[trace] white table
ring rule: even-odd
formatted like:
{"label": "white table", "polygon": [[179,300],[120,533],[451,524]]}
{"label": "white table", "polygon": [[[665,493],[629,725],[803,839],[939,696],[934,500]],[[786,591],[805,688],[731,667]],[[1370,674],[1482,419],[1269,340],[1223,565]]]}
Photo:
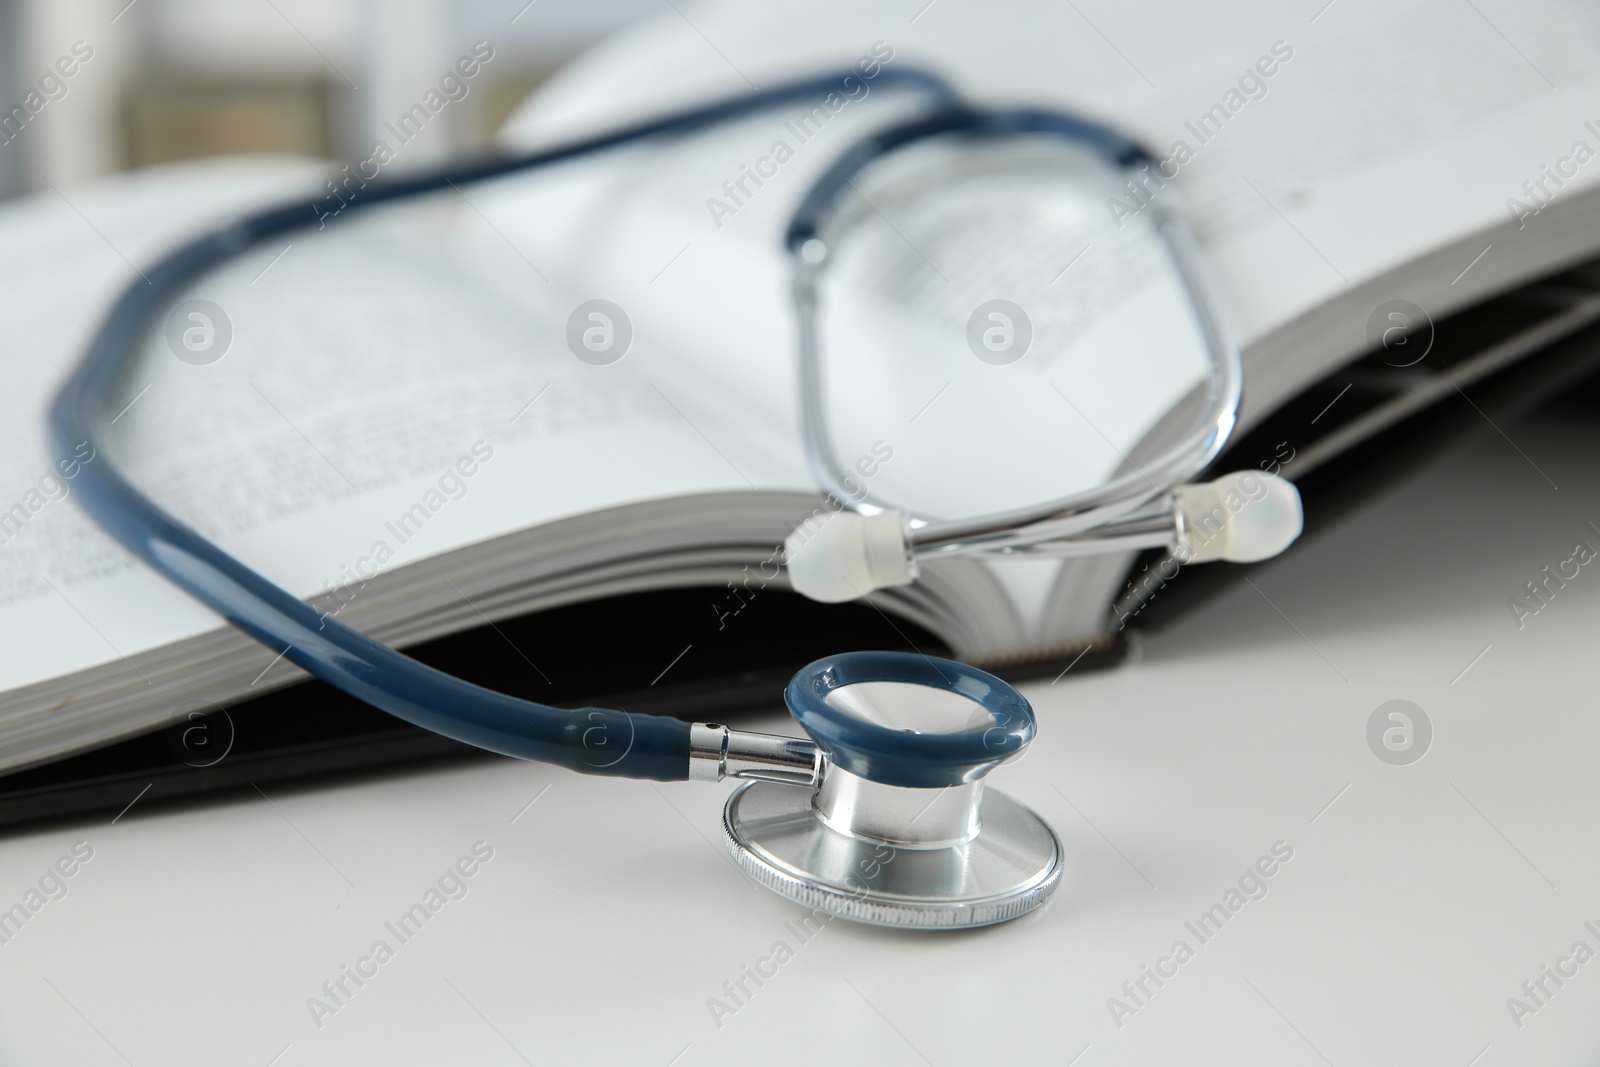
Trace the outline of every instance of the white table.
{"label": "white table", "polygon": [[[0,840],[0,907],[8,906],[80,839],[94,855],[0,952],[0,1062],[23,1064],[641,1064],[1079,1064],[1481,1065],[1594,1063],[1600,1043],[1600,959],[1587,962],[1517,1027],[1506,1004],[1581,939],[1600,953],[1600,861],[1594,848],[1600,732],[1594,716],[1600,565],[1588,566],[1519,632],[1506,599],[1583,539],[1600,548],[1600,432],[1545,417],[1472,443],[1168,631],[1145,640],[1133,665],[1027,688],[1043,724],[1031,753],[996,782],[1051,820],[1069,853],[1063,886],[1045,911],[1005,926],[956,935],[920,935],[830,924],[803,943],[792,930],[803,910],[749,883],[723,855],[718,820],[726,788],[601,780],[509,761],[298,790],[173,813],[152,813]],[[1367,747],[1365,725],[1377,705],[1401,697],[1422,706],[1437,731],[1428,755],[1410,767],[1384,764]],[[387,928],[479,840],[494,850],[465,886],[404,943]],[[1280,840],[1294,855],[1204,944],[1187,928]],[[707,1003],[782,940],[794,953],[719,1026]],[[307,1001],[384,939],[394,951],[334,1012],[315,1022]],[[1117,1024],[1107,1004],[1182,938],[1194,954]]]}

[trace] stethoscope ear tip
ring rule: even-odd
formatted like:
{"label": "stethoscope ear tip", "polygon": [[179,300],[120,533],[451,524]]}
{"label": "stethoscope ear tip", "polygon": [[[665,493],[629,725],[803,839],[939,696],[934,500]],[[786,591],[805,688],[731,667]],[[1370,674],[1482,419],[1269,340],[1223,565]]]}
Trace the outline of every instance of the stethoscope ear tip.
{"label": "stethoscope ear tip", "polygon": [[845,509],[802,523],[785,541],[785,561],[792,589],[813,600],[828,603],[851,602],[879,589],[911,583],[917,574],[903,512],[885,511],[869,514]]}

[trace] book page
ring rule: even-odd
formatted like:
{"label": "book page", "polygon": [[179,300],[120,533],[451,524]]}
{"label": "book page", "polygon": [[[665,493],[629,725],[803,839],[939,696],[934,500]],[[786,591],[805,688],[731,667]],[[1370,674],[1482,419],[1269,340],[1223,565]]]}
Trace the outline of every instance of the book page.
{"label": "book page", "polygon": [[[3,355],[8,388],[0,394],[0,681],[5,689],[121,657],[118,644],[137,645],[136,634],[121,631],[110,639],[100,627],[106,617],[95,591],[130,572],[131,560],[72,503],[73,476],[89,454],[54,455],[46,448],[44,416],[55,389],[96,328],[104,308],[124,286],[139,278],[137,263],[149,261],[178,237],[255,204],[314,189],[323,167],[303,161],[255,160],[170,167],[161,181],[144,174],[116,178],[86,187],[10,201],[0,208],[0,236],[5,272],[0,298],[7,327]],[[151,634],[158,635],[214,626],[218,620],[178,592],[151,580],[133,594]]]}
{"label": "book page", "polygon": [[[933,144],[898,154],[854,180],[821,283],[818,340],[825,387],[823,408],[841,465],[886,447],[897,457],[872,487],[881,498],[926,516],[953,516],[1027,506],[1098,487],[1178,399],[1206,378],[1210,367],[1193,309],[1147,216],[1119,228],[1103,211],[1104,197],[1117,189],[1114,170],[1073,145],[1010,145],[996,157]],[[797,330],[789,261],[778,246],[797,183],[829,165],[854,135],[903,115],[910,100],[885,94],[848,107],[783,163],[782,186],[744,184],[752,197],[719,230],[699,195],[730,158],[762,159],[777,132],[797,142],[805,118],[786,119],[783,109],[665,145],[639,148],[614,161],[572,165],[563,173],[495,184],[483,204],[494,224],[574,278],[573,286],[614,300],[671,345],[679,358],[796,441],[800,436]]]}
{"label": "book page", "polygon": [[[1053,105],[1108,121],[1141,137],[1161,161],[1139,185],[1107,198],[1107,217],[1137,216],[1151,198],[1182,196],[1189,204],[1248,363],[1260,339],[1345,291],[1428,252],[1498,224],[1519,225],[1514,203],[1532,207],[1600,185],[1600,162],[1577,163],[1576,143],[1599,156],[1600,11],[1585,3],[1459,5],[1423,0],[1369,6],[1341,3],[1296,7],[1236,0],[1225,4],[1088,8],[1028,3],[932,7],[913,21],[897,7],[844,4],[772,9],[717,3],[700,8],[693,27],[671,14],[603,46],[532,99],[506,129],[507,143],[527,146],[613,123],[616,118],[775,83],[783,76],[874,61],[880,66],[921,66],[944,73],[978,101]],[[588,168],[551,194],[560,210],[547,214],[528,200],[530,245],[590,284],[629,292],[645,264],[638,297],[676,319],[680,347],[742,375],[752,363],[783,364],[790,341],[769,326],[784,314],[786,273],[778,245],[784,222],[811,180],[856,137],[915,105],[862,77],[860,89],[818,132],[800,125],[805,106]],[[1504,285],[1527,261],[1503,245],[1473,264],[1479,245],[1437,286],[1458,304]],[[1266,374],[1251,390],[1251,409],[1274,403],[1300,379]],[[758,187],[743,178],[781,140],[794,155]],[[1353,352],[1366,342],[1358,322],[1338,345]],[[1523,244],[1539,222],[1535,216],[1513,234]],[[643,283],[670,260],[674,265],[646,289]],[[1100,250],[1091,250],[1074,270],[1089,268]],[[708,334],[708,321],[735,327]]]}
{"label": "book page", "polygon": [[[133,560],[72,505],[66,464],[114,461],[157,502],[289,590],[306,597],[448,550],[567,515],[657,497],[749,487],[809,489],[796,447],[764,431],[742,406],[724,402],[658,354],[651,336],[624,337],[616,356],[567,343],[570,303],[477,214],[466,194],[453,193],[289,237],[236,258],[174,296],[170,315],[154,324],[107,407],[102,455],[46,457],[41,444],[44,407],[96,321],[76,315],[86,273],[103,277],[103,302],[134,270],[104,243],[78,241],[79,258],[45,257],[7,301],[18,387],[4,397],[12,440],[0,486],[20,506],[0,553],[0,687],[11,688],[128,656],[216,628],[221,622]],[[135,244],[125,233],[141,218],[163,217],[125,183],[85,199],[86,211],[146,260],[184,231],[170,221]],[[54,246],[85,224],[76,217],[25,204],[0,219],[0,247]],[[232,201],[258,205],[282,194],[241,183]],[[143,183],[158,202],[182,196],[150,176]]]}

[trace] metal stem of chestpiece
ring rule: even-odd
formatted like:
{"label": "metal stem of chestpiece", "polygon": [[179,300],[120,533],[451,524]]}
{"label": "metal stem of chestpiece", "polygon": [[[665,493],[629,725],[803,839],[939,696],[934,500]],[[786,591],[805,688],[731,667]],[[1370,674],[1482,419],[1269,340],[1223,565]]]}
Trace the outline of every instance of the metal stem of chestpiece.
{"label": "metal stem of chestpiece", "polygon": [[694,723],[690,733],[690,780],[715,782],[728,778],[777,782],[802,786],[815,786],[822,774],[822,759],[817,743],[807,739],[736,730],[720,724]]}
{"label": "metal stem of chestpiece", "polygon": [[690,780],[715,781],[732,778],[814,788],[813,808],[821,822],[839,832],[902,847],[942,847],[971,840],[979,831],[983,783],[979,781],[934,789],[918,789],[885,785],[829,765],[815,742],[802,738],[735,730],[720,724],[692,723]]}

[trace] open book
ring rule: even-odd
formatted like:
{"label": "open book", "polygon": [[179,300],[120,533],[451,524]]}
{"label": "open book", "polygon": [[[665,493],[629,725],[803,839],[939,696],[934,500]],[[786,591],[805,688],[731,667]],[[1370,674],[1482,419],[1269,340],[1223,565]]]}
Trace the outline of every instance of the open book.
{"label": "open book", "polygon": [[[184,324],[156,323],[108,418],[119,461],[155,499],[268,576],[346,622],[401,647],[514,616],[640,590],[700,587],[725,592],[783,583],[777,546],[824,504],[800,455],[792,398],[792,323],[779,233],[797,197],[852,137],[902,112],[909,102],[863,93],[805,125],[805,107],[364,217],[245,255],[192,288],[226,317],[227,352],[203,365],[178,356]],[[1600,116],[1593,12],[1585,5],[1546,5],[1502,31],[1483,14],[1402,2],[1373,17],[1339,6],[1295,16],[1176,10],[1159,25],[1092,26],[1072,9],[894,12],[713,6],[666,16],[603,45],[534,98],[504,132],[507,145],[528,146],[802,72],[876,61],[941,69],[973,96],[1048,103],[1096,114],[1142,135],[1164,161],[1154,174],[1107,196],[1108,218],[1137,215],[1149,197],[1184,194],[1246,354],[1246,426],[1372,347],[1371,320],[1387,301],[1409,301],[1437,318],[1600,253]],[[49,456],[41,445],[43,408],[113,294],[156,254],[198,228],[265,202],[319,194],[325,169],[307,161],[205,163],[152,171],[0,207],[7,340],[0,482],[0,768],[17,768],[132,735],[303,677],[136,564],[72,506],[72,473],[96,455]],[[987,665],[1069,658],[1105,637],[1131,559],[1109,556],[1071,563],[939,561],[910,586],[874,594],[874,607],[935,635],[956,655]],[[596,298],[625,307],[633,334],[625,359],[605,366],[575,358],[567,334],[574,308]],[[1130,282],[1088,248],[1072,271],[1077,291],[1113,303]],[[908,487],[916,479],[888,441],[866,444],[871,470]],[[740,179],[759,163],[765,184]]]}

